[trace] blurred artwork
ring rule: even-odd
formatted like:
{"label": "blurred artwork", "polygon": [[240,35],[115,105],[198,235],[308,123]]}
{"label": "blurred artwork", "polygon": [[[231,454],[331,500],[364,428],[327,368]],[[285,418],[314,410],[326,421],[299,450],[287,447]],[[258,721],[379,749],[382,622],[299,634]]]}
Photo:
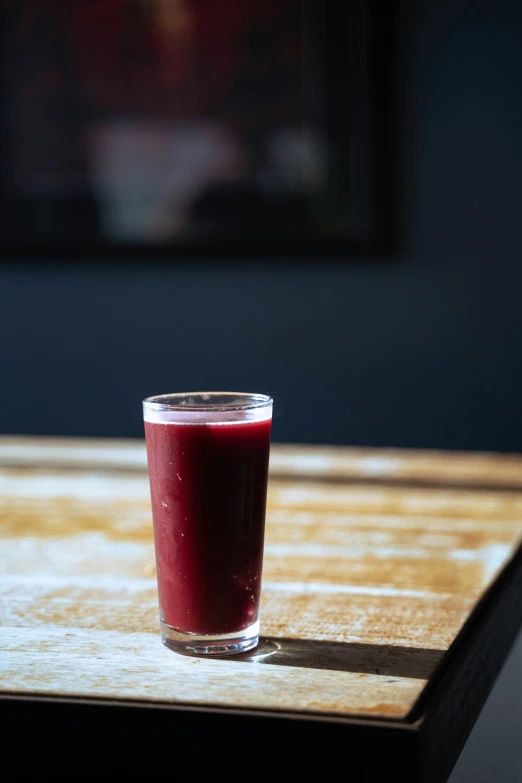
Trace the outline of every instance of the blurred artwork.
{"label": "blurred artwork", "polygon": [[[256,239],[298,239],[365,234],[368,203],[365,126],[362,73],[361,2],[345,11],[347,59],[328,54],[328,4],[310,0],[92,0],[66,3],[61,0],[3,0],[3,71],[0,128],[2,136],[2,221],[0,237],[6,244],[69,244],[82,241],[96,245],[168,245]],[[332,67],[345,94],[341,103],[330,100]]]}

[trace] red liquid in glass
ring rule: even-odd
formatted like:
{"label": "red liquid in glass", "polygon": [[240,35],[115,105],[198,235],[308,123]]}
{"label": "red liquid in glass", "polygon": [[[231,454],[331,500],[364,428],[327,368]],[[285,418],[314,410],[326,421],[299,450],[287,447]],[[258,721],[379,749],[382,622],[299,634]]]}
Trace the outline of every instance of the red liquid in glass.
{"label": "red liquid in glass", "polygon": [[246,628],[257,620],[261,583],[271,420],[216,424],[145,423],[145,428],[153,514],[158,587],[161,620],[179,631],[207,635],[231,633]]}

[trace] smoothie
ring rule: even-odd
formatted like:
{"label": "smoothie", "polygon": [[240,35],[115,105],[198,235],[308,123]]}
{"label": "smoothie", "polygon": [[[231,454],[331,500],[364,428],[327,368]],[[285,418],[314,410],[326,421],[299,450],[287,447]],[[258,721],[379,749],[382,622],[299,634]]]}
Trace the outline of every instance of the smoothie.
{"label": "smoothie", "polygon": [[258,620],[262,570],[267,482],[271,428],[271,418],[255,420],[200,423],[145,421],[145,427],[152,505],[159,599],[161,620],[172,628],[185,633],[203,635],[229,634],[249,627]]}

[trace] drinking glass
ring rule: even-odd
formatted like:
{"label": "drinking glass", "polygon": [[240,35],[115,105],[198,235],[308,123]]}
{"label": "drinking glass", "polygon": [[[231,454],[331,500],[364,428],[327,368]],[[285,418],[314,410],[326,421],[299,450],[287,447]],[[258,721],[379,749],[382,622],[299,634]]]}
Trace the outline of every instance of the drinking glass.
{"label": "drinking glass", "polygon": [[248,651],[258,644],[267,485],[273,401],[268,395],[237,392],[196,392],[163,394],[146,398],[143,402],[144,422],[152,507],[161,635],[163,643],[174,651],[190,655],[228,655]]}

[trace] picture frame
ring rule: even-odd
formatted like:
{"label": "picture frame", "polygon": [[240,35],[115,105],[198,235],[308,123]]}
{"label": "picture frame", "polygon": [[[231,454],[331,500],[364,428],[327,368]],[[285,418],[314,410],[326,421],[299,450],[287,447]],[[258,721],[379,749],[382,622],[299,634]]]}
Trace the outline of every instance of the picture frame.
{"label": "picture frame", "polygon": [[238,0],[87,0],[78,6],[53,0],[20,0],[5,5],[1,46],[5,67],[1,90],[0,252],[4,258],[38,254],[43,257],[167,257],[275,254],[280,256],[373,254],[381,252],[391,241],[389,125],[390,75],[390,14],[383,0],[264,0],[246,6]]}

